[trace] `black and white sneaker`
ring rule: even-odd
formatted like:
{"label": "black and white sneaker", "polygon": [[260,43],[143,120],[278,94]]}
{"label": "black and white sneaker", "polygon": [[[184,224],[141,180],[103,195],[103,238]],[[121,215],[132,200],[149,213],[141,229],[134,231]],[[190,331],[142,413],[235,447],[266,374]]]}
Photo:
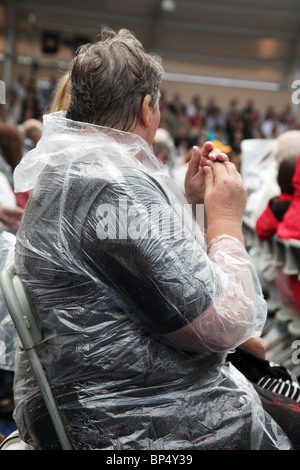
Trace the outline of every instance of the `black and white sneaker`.
{"label": "black and white sneaker", "polygon": [[263,388],[267,389],[273,392],[284,396],[294,400],[298,403],[300,403],[300,387],[298,383],[293,381],[285,380],[278,378],[264,377],[258,381],[258,385]]}

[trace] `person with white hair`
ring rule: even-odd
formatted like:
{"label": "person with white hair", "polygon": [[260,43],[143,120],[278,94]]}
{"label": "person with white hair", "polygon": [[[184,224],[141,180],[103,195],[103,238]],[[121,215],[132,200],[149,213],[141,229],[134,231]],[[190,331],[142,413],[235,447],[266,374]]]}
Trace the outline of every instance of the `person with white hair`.
{"label": "person with white hair", "polygon": [[37,144],[41,137],[43,127],[42,122],[36,119],[31,118],[31,119],[26,120],[22,125],[22,130],[24,137],[25,148],[25,152],[27,152],[31,150],[36,147]]}
{"label": "person with white hair", "polygon": [[163,164],[167,165],[170,172],[172,174],[173,169],[176,164],[176,148],[172,137],[169,131],[163,128],[158,128],[155,135],[152,146],[154,154],[156,155],[158,159],[162,161]]}

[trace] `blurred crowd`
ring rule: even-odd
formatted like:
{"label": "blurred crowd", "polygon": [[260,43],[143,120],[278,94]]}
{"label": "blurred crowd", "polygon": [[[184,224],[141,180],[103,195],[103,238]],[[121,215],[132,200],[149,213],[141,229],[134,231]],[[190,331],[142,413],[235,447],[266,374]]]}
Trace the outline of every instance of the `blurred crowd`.
{"label": "blurred crowd", "polygon": [[9,123],[18,126],[29,119],[34,119],[41,120],[44,113],[52,99],[57,83],[55,77],[45,80],[26,79],[22,74],[9,86],[6,85],[6,103],[0,106],[0,121]]}
{"label": "blurred crowd", "polygon": [[193,97],[190,103],[185,104],[180,98],[180,94],[175,94],[169,101],[163,92],[162,92],[161,103],[161,122],[160,126],[166,129],[170,132],[174,139],[177,149],[188,148],[202,143],[206,140],[216,140],[230,146],[234,152],[240,153],[242,140],[256,138],[276,138],[285,131],[295,129],[299,127],[293,114],[291,106],[288,103],[284,109],[278,112],[271,104],[263,115],[256,109],[254,100],[248,100],[245,104],[239,105],[238,100],[232,99],[228,105],[228,109],[222,110],[216,100],[212,98],[206,103],[202,103],[200,95]]}
{"label": "blurred crowd", "polygon": [[[194,145],[200,145],[206,140],[214,140],[230,146],[233,152],[240,153],[241,140],[255,138],[276,138],[285,131],[299,128],[299,124],[296,120],[290,104],[286,105],[285,109],[277,110],[271,105],[262,113],[257,110],[254,100],[250,99],[244,103],[240,103],[234,97],[228,104],[227,109],[223,110],[214,98],[210,98],[207,102],[203,102],[200,94],[193,97],[189,103],[184,102],[178,93],[168,97],[166,92],[161,90],[161,120],[160,127],[168,130],[173,137],[178,154],[182,155]],[[57,84],[55,77],[42,81],[42,85],[34,79],[25,80],[24,76],[19,76],[7,90],[6,104],[2,105],[0,109],[0,122],[6,122],[20,127],[28,119],[42,120],[43,113],[50,109]]]}
{"label": "blurred crowd", "polygon": [[[234,162],[239,170],[241,165],[241,143],[246,139],[276,139],[287,131],[300,129],[300,125],[295,118],[291,105],[287,104],[284,110],[276,110],[271,104],[263,114],[257,110],[254,100],[249,99],[240,104],[237,99],[232,99],[228,104],[227,109],[223,109],[215,99],[211,98],[205,103],[200,94],[195,96],[187,103],[182,100],[179,93],[169,96],[166,91],[162,89],[160,102],[161,112],[161,119],[157,135],[154,141],[154,152],[164,163],[169,165],[170,172],[179,187],[184,191],[184,181],[186,169],[192,153],[192,149],[194,145],[202,146],[206,140],[212,141],[220,150],[229,155],[230,160]],[[42,119],[44,114],[55,110],[66,109],[67,105],[63,100],[68,99],[69,92],[66,88],[69,84],[68,75],[64,74],[58,80],[54,77],[41,80],[27,79],[23,76],[18,76],[6,90],[6,103],[0,106],[0,168],[1,176],[4,172],[12,186],[12,173],[24,154],[36,146],[42,132]],[[13,196],[13,206],[24,208],[29,195],[19,194]],[[0,197],[1,206],[10,205],[11,195],[3,201],[3,193]],[[0,212],[0,221],[3,221],[3,214]]]}

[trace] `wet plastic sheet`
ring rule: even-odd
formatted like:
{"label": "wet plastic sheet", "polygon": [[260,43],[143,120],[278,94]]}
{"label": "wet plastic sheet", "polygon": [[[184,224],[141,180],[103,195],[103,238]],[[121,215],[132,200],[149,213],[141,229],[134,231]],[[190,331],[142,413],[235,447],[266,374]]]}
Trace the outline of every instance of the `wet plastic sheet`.
{"label": "wet plastic sheet", "polygon": [[[224,236],[214,240],[208,252],[203,233],[193,219],[186,203],[177,192],[165,169],[157,160],[146,142],[135,135],[66,120],[61,112],[45,117],[43,136],[37,147],[24,158],[14,174],[16,191],[33,190],[17,237],[16,266],[42,323],[44,339],[39,346],[40,356],[75,447],[81,449],[287,449],[291,446],[284,433],[263,410],[259,398],[249,382],[234,368],[223,362],[227,352],[249,338],[260,333],[266,319],[266,306],[252,262],[241,243],[232,237]],[[24,352],[20,349],[17,361],[15,395],[15,419],[24,441],[41,448],[55,448],[56,442],[44,436],[47,420],[38,392],[30,375]]]}

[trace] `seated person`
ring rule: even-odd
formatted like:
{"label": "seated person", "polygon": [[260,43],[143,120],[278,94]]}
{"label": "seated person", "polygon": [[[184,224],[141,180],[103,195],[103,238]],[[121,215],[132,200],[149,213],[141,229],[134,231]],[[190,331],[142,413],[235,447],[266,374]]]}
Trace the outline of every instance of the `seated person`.
{"label": "seated person", "polygon": [[[298,155],[297,150],[291,145],[290,149],[278,147],[276,158],[278,162],[278,170],[276,179],[278,186],[278,193],[269,199],[266,207],[256,220],[256,233],[260,241],[263,242],[272,238],[276,231],[291,203],[293,197],[294,191],[292,180]],[[275,307],[275,311],[284,307],[296,313],[297,307],[293,294],[291,290],[288,276],[284,273],[282,268],[276,265],[276,261],[272,251],[260,249],[258,258],[259,260],[259,268],[264,279],[266,289],[273,300]],[[284,138],[288,141],[291,137],[290,134]]]}
{"label": "seated person", "polygon": [[292,185],[294,189],[294,193],[292,201],[281,222],[277,228],[277,235],[285,240],[294,239],[300,240],[300,229],[298,221],[300,210],[300,154],[296,161],[295,169],[292,180]]}
{"label": "seated person", "polygon": [[[292,201],[282,220],[278,225],[276,232],[277,236],[285,240],[295,239],[300,240],[299,218],[300,210],[300,155],[299,155],[296,162],[296,166],[292,181],[292,184],[294,189],[294,193]],[[288,280],[289,286],[291,290],[296,303],[296,311],[299,316],[300,312],[300,283],[297,274],[288,276]]]}
{"label": "seated person", "polygon": [[273,236],[276,232],[278,225],[282,220],[291,203],[294,192],[294,187],[292,183],[293,175],[294,175],[297,156],[293,155],[291,157],[287,157],[280,162],[279,165],[277,179],[278,184],[281,191],[278,195],[270,199],[267,206],[258,218],[256,222],[256,231],[260,240],[263,241]]}
{"label": "seated person", "polygon": [[[299,429],[299,413],[295,412],[286,431],[264,409],[258,394],[250,382],[230,364],[225,361],[228,351],[260,334],[266,320],[266,306],[253,264],[244,247],[241,224],[246,201],[246,192],[235,166],[209,143],[194,151],[186,176],[186,200],[174,185],[165,166],[154,155],[151,146],[160,120],[159,92],[163,71],[159,58],[146,52],[134,36],[125,29],[116,33],[104,28],[100,42],[80,48],[72,64],[70,104],[66,114],[59,112],[45,116],[43,136],[36,148],[22,160],[15,173],[15,189],[21,191],[32,190],[17,236],[15,262],[17,271],[24,283],[44,334],[38,348],[39,354],[74,448],[79,449],[177,450],[208,449],[291,449],[299,440],[294,428]],[[16,361],[15,384],[15,419],[23,441],[38,449],[59,448],[57,441],[50,431],[49,420],[38,389],[30,374],[25,352],[20,348]],[[197,223],[197,213],[205,202],[207,226],[204,234]]]}

